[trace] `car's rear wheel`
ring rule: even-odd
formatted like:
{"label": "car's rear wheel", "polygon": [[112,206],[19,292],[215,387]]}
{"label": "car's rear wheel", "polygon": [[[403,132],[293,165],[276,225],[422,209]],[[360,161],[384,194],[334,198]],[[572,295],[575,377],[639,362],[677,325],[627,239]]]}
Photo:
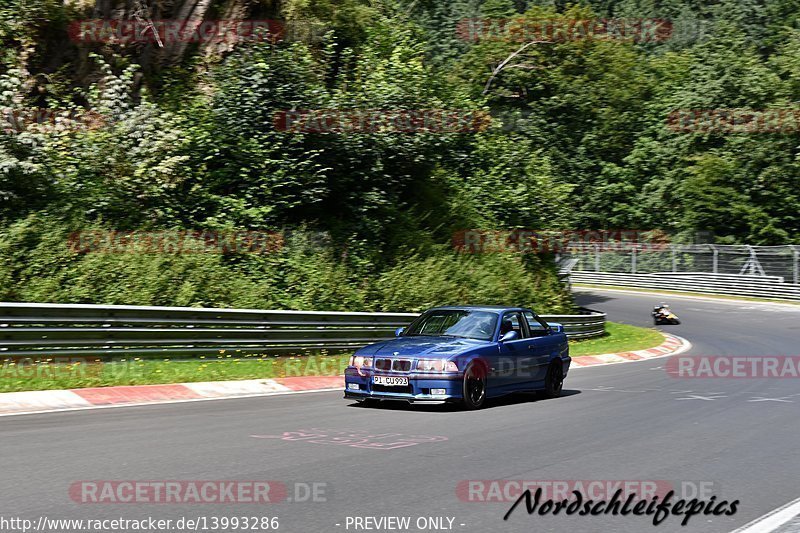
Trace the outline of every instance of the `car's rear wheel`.
{"label": "car's rear wheel", "polygon": [[486,398],[486,372],[482,365],[470,363],[464,372],[463,387],[463,404],[468,409],[478,409],[482,407]]}
{"label": "car's rear wheel", "polygon": [[563,388],[563,383],[564,379],[563,374],[563,366],[560,360],[552,363],[548,369],[545,381],[545,389],[543,394],[545,398],[556,398],[560,396]]}

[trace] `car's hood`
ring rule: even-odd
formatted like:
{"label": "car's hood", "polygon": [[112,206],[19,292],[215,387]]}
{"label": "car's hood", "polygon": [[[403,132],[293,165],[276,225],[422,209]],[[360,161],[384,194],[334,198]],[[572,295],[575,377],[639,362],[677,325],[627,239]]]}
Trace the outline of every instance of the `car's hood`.
{"label": "car's hood", "polygon": [[369,356],[395,356],[399,357],[422,356],[446,357],[454,355],[481,345],[489,344],[489,341],[439,336],[415,336],[401,337],[366,346],[358,351],[358,355]]}

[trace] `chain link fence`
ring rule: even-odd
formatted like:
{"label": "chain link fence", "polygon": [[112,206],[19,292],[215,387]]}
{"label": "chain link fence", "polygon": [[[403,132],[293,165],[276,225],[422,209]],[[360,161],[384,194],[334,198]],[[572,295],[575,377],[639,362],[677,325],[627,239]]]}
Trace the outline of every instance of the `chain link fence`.
{"label": "chain link fence", "polygon": [[800,245],[772,246],[724,245],[699,244],[695,245],[664,245],[656,248],[632,244],[614,249],[597,244],[583,244],[567,247],[562,255],[562,261],[569,261],[572,271],[599,272],[616,272],[634,274],[661,273],[708,273],[722,275],[737,275],[770,278],[783,283],[800,284]]}

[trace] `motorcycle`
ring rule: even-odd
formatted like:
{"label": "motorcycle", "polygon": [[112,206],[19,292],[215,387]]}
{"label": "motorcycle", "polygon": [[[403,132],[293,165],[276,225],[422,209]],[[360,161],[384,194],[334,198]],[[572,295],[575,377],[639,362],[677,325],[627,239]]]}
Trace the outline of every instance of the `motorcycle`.
{"label": "motorcycle", "polygon": [[677,325],[681,323],[677,315],[671,311],[668,307],[656,306],[651,313],[654,321],[654,325]]}

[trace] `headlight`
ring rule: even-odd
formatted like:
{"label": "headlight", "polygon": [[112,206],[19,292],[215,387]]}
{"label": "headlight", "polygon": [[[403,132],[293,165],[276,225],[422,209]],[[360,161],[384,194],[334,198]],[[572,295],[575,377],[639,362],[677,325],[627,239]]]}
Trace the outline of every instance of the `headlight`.
{"label": "headlight", "polygon": [[363,368],[368,368],[372,367],[373,361],[373,357],[369,356],[370,357],[364,356],[351,356],[349,361],[349,365],[355,367],[360,368],[365,367]]}
{"label": "headlight", "polygon": [[440,360],[418,360],[417,363],[416,370],[422,372],[457,372],[458,370],[456,363],[451,361]]}

